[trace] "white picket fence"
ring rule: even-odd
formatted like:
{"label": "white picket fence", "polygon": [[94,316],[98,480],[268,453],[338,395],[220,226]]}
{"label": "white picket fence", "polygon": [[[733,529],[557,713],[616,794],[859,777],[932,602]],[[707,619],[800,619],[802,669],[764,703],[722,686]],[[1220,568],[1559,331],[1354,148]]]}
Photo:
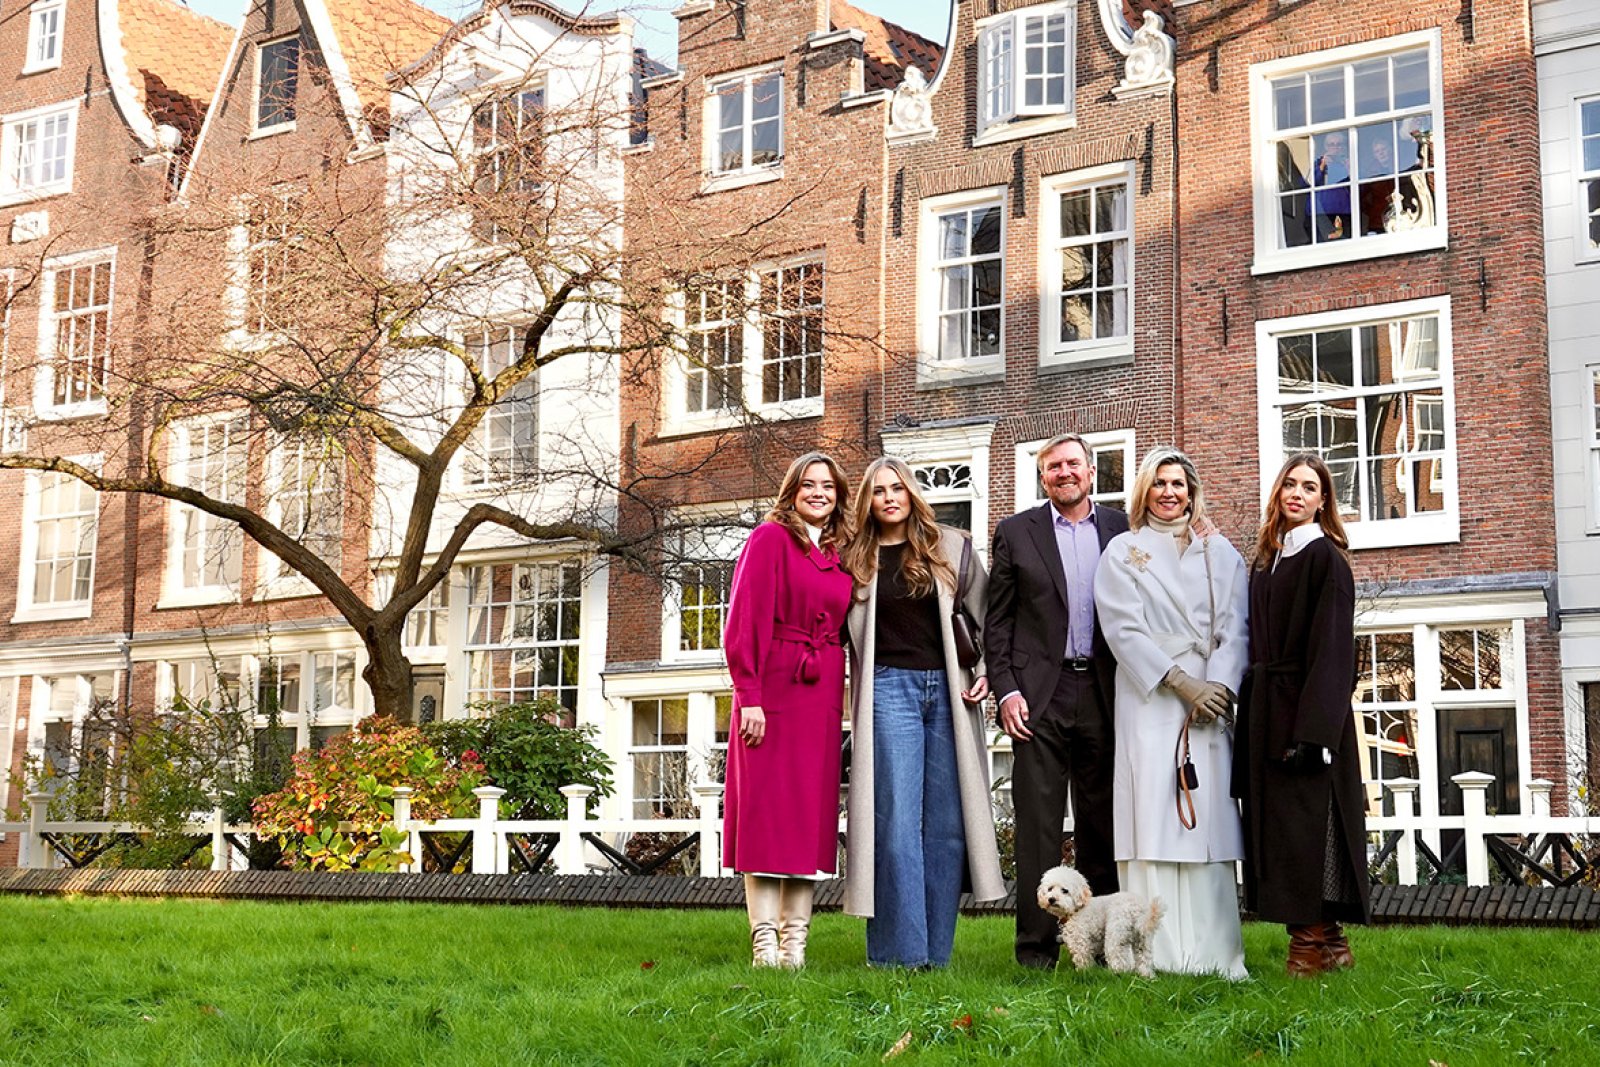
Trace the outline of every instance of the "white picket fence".
{"label": "white picket fence", "polygon": [[[394,798],[394,825],[408,835],[403,851],[411,857],[411,869],[421,870],[427,834],[466,834],[472,836],[471,871],[482,874],[509,873],[511,840],[515,835],[556,835],[558,842],[550,857],[560,874],[615,873],[611,865],[583,838],[594,834],[619,845],[630,834],[694,834],[699,840],[698,873],[705,878],[729,874],[721,865],[721,784],[699,784],[693,787],[697,817],[679,819],[591,818],[589,808],[595,789],[575,784],[561,789],[567,801],[566,818],[542,820],[500,819],[498,808],[504,789],[483,786],[474,791],[480,805],[476,817],[424,821],[411,819],[411,789],[397,786]],[[1458,830],[1463,836],[1467,884],[1489,885],[1490,837],[1518,837],[1525,852],[1553,835],[1600,840],[1600,817],[1550,815],[1551,783],[1541,779],[1529,783],[1527,811],[1513,815],[1489,815],[1485,801],[1493,776],[1471,771],[1451,778],[1462,794],[1462,816],[1423,816],[1416,813],[1420,781],[1402,778],[1385,783],[1394,801],[1394,815],[1368,816],[1367,829],[1376,843],[1392,830],[1401,832],[1394,850],[1397,880],[1404,885],[1418,884],[1418,837],[1438,854],[1442,833]],[[38,868],[61,867],[62,860],[45,835],[140,833],[142,828],[128,823],[47,820],[49,794],[29,794],[29,819],[25,822],[0,822],[0,832],[21,834],[20,866]],[[212,870],[243,869],[245,857],[228,841],[255,834],[251,825],[226,825],[221,808],[184,828],[184,833],[211,837]]]}

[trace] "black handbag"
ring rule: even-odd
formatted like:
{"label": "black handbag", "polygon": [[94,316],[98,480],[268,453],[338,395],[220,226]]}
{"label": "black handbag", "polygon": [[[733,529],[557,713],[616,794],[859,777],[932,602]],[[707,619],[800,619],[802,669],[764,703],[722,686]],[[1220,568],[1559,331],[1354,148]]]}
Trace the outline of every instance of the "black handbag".
{"label": "black handbag", "polygon": [[964,538],[958,576],[958,582],[951,618],[951,626],[957,662],[962,669],[970,670],[976,667],[982,658],[980,646],[980,628],[964,608],[964,599],[970,584],[970,568],[972,549],[971,538]]}

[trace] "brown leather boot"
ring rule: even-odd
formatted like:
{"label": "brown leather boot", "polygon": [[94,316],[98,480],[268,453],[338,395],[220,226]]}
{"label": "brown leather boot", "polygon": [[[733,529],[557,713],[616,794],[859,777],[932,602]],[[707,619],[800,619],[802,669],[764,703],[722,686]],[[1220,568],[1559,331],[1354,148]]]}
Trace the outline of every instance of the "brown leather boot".
{"label": "brown leather boot", "polygon": [[1355,964],[1353,954],[1340,922],[1325,922],[1317,928],[1316,938],[1325,958],[1326,969],[1337,970],[1352,968]]}
{"label": "brown leather boot", "polygon": [[1285,971],[1289,976],[1309,978],[1316,977],[1328,969],[1328,963],[1317,937],[1320,924],[1307,925],[1291,925],[1287,927],[1290,939]]}

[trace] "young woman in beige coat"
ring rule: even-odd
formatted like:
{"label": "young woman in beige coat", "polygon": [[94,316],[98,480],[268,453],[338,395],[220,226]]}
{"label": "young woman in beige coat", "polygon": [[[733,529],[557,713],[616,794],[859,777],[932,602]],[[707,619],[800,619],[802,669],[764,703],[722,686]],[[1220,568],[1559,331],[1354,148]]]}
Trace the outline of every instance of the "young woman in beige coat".
{"label": "young woman in beige coat", "polygon": [[[845,911],[867,917],[868,962],[875,966],[943,967],[950,959],[962,882],[969,881],[977,900],[999,899],[1005,891],[999,868],[990,795],[982,702],[989,691],[981,660],[970,672],[958,666],[951,619],[967,535],[939,526],[904,462],[885,456],[869,465],[855,499],[856,535],[845,550],[845,563],[857,582],[847,620],[850,641],[853,752],[848,800]],[[964,606],[981,626],[987,581],[981,563],[967,550]]]}

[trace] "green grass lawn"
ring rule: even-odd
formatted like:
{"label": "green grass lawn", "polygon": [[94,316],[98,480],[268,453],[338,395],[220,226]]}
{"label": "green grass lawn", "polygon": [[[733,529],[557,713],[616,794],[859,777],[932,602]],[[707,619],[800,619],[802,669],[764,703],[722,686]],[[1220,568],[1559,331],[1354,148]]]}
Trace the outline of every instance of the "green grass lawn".
{"label": "green grass lawn", "polygon": [[0,897],[0,1064],[823,1064],[876,1063],[907,1031],[913,1038],[893,1064],[983,1063],[1015,1057],[1027,1064],[1407,1064],[1600,1064],[1600,938],[1595,933],[1390,927],[1354,931],[1358,969],[1320,981],[1291,981],[1280,972],[1286,937],[1278,927],[1246,927],[1247,959],[1255,976],[1242,984],[1171,976],[1146,981],[1099,972],[1027,973],[1010,962],[1010,919],[962,919],[952,968],[918,975],[865,968],[862,922],[833,914],[818,917],[809,967],[799,974],[750,970],[742,913],[377,904],[299,904]]}

